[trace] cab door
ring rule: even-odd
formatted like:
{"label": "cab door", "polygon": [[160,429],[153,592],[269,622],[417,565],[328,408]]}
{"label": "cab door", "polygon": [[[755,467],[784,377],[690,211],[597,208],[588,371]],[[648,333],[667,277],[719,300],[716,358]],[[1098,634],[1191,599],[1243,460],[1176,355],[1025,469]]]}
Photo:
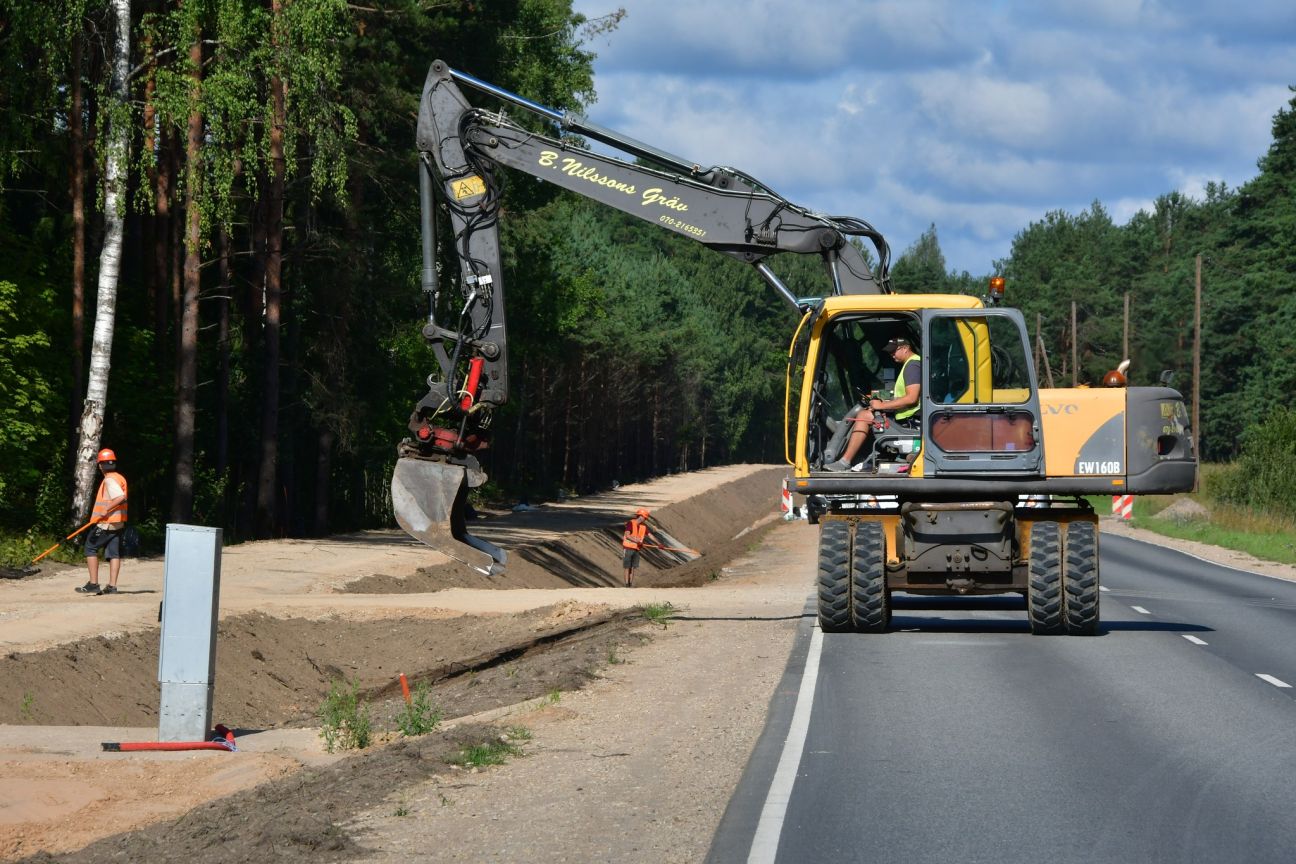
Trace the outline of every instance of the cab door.
{"label": "cab door", "polygon": [[822,306],[817,304],[803,316],[789,346],[785,385],[785,414],[784,423],[785,445],[785,462],[795,467],[794,476],[805,476],[808,472],[808,462],[805,451],[805,432],[813,421],[805,412],[819,410],[815,402],[801,398],[812,337]]}
{"label": "cab door", "polygon": [[1044,453],[1038,385],[1031,359],[1024,321],[1018,309],[992,309],[927,310],[922,313],[923,401],[924,477],[983,477],[989,474],[1017,478],[1043,477]]}

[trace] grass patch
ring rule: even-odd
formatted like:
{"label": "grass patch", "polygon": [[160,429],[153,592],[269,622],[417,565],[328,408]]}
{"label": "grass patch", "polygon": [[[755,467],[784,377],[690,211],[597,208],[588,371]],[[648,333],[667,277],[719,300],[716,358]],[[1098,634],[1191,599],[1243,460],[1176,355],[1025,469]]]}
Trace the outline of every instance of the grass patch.
{"label": "grass patch", "polygon": [[461,750],[457,757],[451,760],[451,764],[455,764],[467,768],[480,768],[504,764],[510,758],[525,755],[520,743],[531,739],[531,732],[524,727],[511,727],[496,740],[484,742]]}
{"label": "grass patch", "polygon": [[[1281,513],[1250,508],[1226,501],[1219,491],[1227,486],[1224,481],[1237,467],[1230,465],[1201,465],[1201,490],[1189,495],[1135,496],[1131,525],[1168,537],[1204,543],[1246,553],[1258,558],[1285,564],[1296,564],[1296,519]],[[1186,497],[1201,505],[1209,515],[1201,519],[1167,518],[1161,514],[1176,501]],[[1090,499],[1099,514],[1110,514],[1110,499],[1095,497]]]}
{"label": "grass patch", "polygon": [[669,602],[646,604],[639,607],[639,611],[648,622],[665,630],[668,625],[669,619],[677,612],[676,608]]}
{"label": "grass patch", "polygon": [[425,683],[419,683],[414,688],[411,700],[395,718],[396,725],[404,737],[413,737],[429,733],[439,726],[444,716],[443,711],[432,704],[429,686]]}
{"label": "grass patch", "polygon": [[368,705],[359,697],[358,682],[351,682],[349,686],[340,681],[331,681],[329,692],[318,711],[321,723],[321,733],[327,752],[332,753],[338,750],[365,749],[372,741],[372,723]]}

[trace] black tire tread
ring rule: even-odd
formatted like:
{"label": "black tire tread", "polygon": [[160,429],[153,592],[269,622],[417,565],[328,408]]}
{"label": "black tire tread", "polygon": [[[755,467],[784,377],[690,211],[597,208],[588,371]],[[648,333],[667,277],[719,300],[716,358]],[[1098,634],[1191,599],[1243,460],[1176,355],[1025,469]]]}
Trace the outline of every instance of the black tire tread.
{"label": "black tire tread", "polygon": [[888,604],[885,575],[885,542],[883,526],[879,522],[861,521],[856,526],[851,562],[851,596],[850,609],[852,622],[857,631],[870,633],[885,632],[889,623]]}
{"label": "black tire tread", "polygon": [[1028,585],[1028,612],[1031,630],[1035,635],[1056,635],[1064,632],[1063,615],[1062,580],[1063,565],[1060,528],[1056,521],[1042,521],[1032,524],[1030,532],[1030,551]]}
{"label": "black tire tread", "polygon": [[818,618],[821,628],[826,632],[842,632],[850,629],[850,585],[849,576],[850,542],[849,522],[829,519],[822,522],[820,529],[817,578]]}
{"label": "black tire tread", "polygon": [[1096,635],[1099,622],[1099,585],[1098,534],[1096,524],[1086,521],[1076,521],[1067,526],[1065,566],[1063,581],[1063,596],[1065,629],[1069,635]]}

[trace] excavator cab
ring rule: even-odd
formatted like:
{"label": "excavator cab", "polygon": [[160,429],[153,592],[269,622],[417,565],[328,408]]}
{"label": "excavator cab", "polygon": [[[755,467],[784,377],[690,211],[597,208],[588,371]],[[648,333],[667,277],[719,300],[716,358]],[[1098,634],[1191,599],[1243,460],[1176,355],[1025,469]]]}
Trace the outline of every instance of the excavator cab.
{"label": "excavator cab", "polygon": [[1020,477],[1039,476],[1044,464],[1039,399],[1021,314],[1013,309],[983,307],[972,297],[886,295],[827,299],[804,317],[789,351],[787,402],[787,457],[801,476],[828,471],[827,465],[842,456],[854,419],[871,397],[892,399],[899,370],[883,348],[891,338],[902,337],[910,341],[923,361],[920,429],[908,428],[890,418],[874,422],[866,447],[853,454],[851,475],[906,475],[912,477],[1010,475]]}

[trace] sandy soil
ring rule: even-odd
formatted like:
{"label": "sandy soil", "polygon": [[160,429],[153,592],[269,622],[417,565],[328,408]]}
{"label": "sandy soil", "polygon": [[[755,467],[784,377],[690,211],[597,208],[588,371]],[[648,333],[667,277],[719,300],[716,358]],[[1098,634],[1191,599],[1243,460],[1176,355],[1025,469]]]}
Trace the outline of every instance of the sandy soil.
{"label": "sandy soil", "polygon": [[[305,861],[393,861],[428,855],[446,861],[701,861],[758,735],[812,586],[816,531],[775,517],[780,468],[733,466],[525,513],[483,518],[471,530],[514,548],[515,560],[504,577],[484,577],[391,534],[256,544],[228,549],[224,560],[216,719],[239,727],[240,753],[102,753],[97,743],[155,738],[157,610],[161,562],[130,562],[122,584],[142,594],[86,599],[71,593],[82,574],[68,571],[0,586],[0,636],[8,653],[1,661],[0,744],[0,859],[62,860]],[[313,714],[332,680],[354,680],[371,703],[379,733],[388,736],[400,708],[397,673],[431,687],[435,702],[458,721],[444,732],[390,743],[344,758],[323,752]],[[619,589],[618,525],[640,499],[653,508],[658,527],[705,555],[685,564],[662,557],[641,570],[640,589]],[[514,726],[529,729],[520,754],[501,767],[477,772],[448,764],[464,746],[492,740]],[[1231,566],[1296,579],[1296,570],[1198,544],[1173,542],[1177,548]],[[673,604],[677,614],[665,628],[648,625],[633,608],[646,602]],[[1104,517],[1102,531],[1163,543],[1159,537]]]}
{"label": "sandy soil", "polygon": [[[479,520],[471,530],[512,548],[515,558],[503,577],[482,577],[394,533],[369,533],[320,541],[276,541],[232,547],[223,554],[215,720],[239,727],[240,753],[102,754],[99,741],[154,739],[157,713],[157,611],[162,585],[162,561],[128,561],[117,597],[83,597],[70,590],[85,578],[78,568],[50,568],[34,578],[0,583],[0,642],[8,653],[0,662],[0,724],[0,754],[0,858],[76,850],[98,837],[125,832],[110,855],[97,842],[79,854],[82,861],[117,856],[122,843],[141,843],[127,857],[157,857],[147,844],[178,828],[167,820],[223,794],[237,821],[239,801],[277,776],[291,784],[302,766],[324,759],[314,730],[285,742],[275,739],[310,723],[331,681],[354,681],[372,705],[379,732],[389,730],[401,706],[397,675],[433,688],[434,700],[451,718],[577,690],[664,635],[627,611],[645,603],[728,610],[724,564],[745,553],[775,526],[781,467],[731,466],[669,478],[580,501]],[[656,554],[644,563],[636,589],[605,587],[620,584],[619,527],[635,505],[654,509],[654,527],[703,555]],[[331,844],[337,822],[304,817],[303,848]],[[336,804],[354,814],[381,795]],[[232,860],[223,843],[219,855],[203,859],[190,848],[184,860]],[[695,605],[696,586],[704,586],[711,599]],[[343,794],[322,790],[312,797],[325,802]],[[113,728],[70,728],[66,724],[99,724]],[[192,840],[199,847],[213,845],[211,836]]]}

